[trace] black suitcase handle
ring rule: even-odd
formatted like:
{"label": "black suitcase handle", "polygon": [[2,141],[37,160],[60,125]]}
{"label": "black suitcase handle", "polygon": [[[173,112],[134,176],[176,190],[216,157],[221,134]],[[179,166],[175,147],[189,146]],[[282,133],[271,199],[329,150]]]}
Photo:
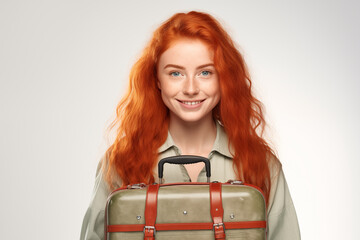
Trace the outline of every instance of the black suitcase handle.
{"label": "black suitcase handle", "polygon": [[205,163],[206,174],[207,178],[207,182],[210,182],[211,171],[210,168],[210,163],[209,159],[200,156],[190,155],[181,155],[177,156],[169,157],[163,159],[159,161],[158,166],[158,172],[159,182],[161,185],[163,178],[163,167],[165,163],[176,164],[190,164],[194,163],[203,162]]}

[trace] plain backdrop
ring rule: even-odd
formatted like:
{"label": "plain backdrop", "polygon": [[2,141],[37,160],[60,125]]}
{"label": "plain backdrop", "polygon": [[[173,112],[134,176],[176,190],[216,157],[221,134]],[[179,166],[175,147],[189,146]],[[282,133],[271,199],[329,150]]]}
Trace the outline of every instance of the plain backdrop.
{"label": "plain backdrop", "polygon": [[153,30],[174,13],[195,10],[211,13],[222,23],[238,45],[246,60],[253,80],[255,94],[264,103],[269,127],[267,137],[276,149],[283,166],[297,212],[303,239],[358,239],[360,189],[359,185],[360,109],[359,83],[360,41],[360,5],[358,1],[340,0],[264,1],[243,0],[211,1],[156,1],[74,0],[50,1],[1,0],[0,5],[0,121],[1,167],[0,230],[2,239],[44,239],[59,240],[79,238],[82,220],[91,198],[97,164],[109,144],[106,130],[115,113],[115,107],[126,89],[129,70],[150,38]]}

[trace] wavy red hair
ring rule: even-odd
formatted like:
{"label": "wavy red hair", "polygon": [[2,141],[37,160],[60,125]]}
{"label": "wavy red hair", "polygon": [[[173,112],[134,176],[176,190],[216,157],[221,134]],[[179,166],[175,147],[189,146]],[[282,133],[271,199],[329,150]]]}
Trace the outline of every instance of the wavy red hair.
{"label": "wavy red hair", "polygon": [[187,13],[179,13],[174,15],[160,26],[154,33],[152,38],[139,59],[134,65],[130,74],[130,85],[127,93],[120,102],[117,108],[117,116],[112,126],[117,126],[117,138],[108,150],[106,178],[110,186],[116,187],[114,183],[119,176],[123,185],[142,182],[149,183],[155,182],[153,172],[158,160],[158,149],[166,140],[168,132],[169,117],[168,110],[162,101],[160,91],[157,87],[157,75],[156,70],[159,57],[167,49],[178,39],[183,38],[198,39],[207,44],[214,52],[214,64],[218,73],[221,92],[221,100],[214,110],[213,115],[224,127],[233,150],[233,162],[238,178],[244,181],[258,186],[263,190],[268,201],[270,189],[270,173],[268,160],[272,150],[261,136],[265,125],[261,103],[253,96],[251,81],[243,58],[235,46],[231,38],[221,26],[218,21],[208,14],[194,11]]}

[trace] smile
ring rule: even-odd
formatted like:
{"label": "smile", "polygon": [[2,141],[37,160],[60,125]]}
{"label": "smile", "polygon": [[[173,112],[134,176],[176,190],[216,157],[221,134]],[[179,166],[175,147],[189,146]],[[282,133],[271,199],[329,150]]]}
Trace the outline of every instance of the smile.
{"label": "smile", "polygon": [[181,102],[187,105],[195,105],[200,103],[202,101],[197,101],[193,102]]}
{"label": "smile", "polygon": [[186,101],[178,100],[180,102],[186,105],[192,106],[190,105],[195,105],[199,104],[205,100],[190,101]]}
{"label": "smile", "polygon": [[188,101],[178,100],[182,105],[183,107],[191,109],[200,107],[202,102],[206,100],[205,99],[203,100]]}

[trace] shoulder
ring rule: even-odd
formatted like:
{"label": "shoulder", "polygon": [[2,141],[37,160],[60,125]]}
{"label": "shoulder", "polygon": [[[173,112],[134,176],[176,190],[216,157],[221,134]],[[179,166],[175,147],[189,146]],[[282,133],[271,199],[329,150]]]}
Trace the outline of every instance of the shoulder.
{"label": "shoulder", "polygon": [[268,211],[269,215],[274,216],[280,216],[284,214],[289,209],[294,209],[290,193],[286,179],[283,171],[282,166],[278,158],[273,155],[269,159],[269,165],[271,177],[271,185],[269,198]]}
{"label": "shoulder", "polygon": [[298,222],[296,213],[295,209],[290,193],[286,179],[280,161],[273,155],[269,157],[269,165],[271,176],[271,185],[268,208],[268,222],[269,232],[268,239],[300,239],[300,234]]}
{"label": "shoulder", "polygon": [[269,168],[271,179],[272,182],[278,178],[282,170],[282,165],[279,159],[271,152],[270,151],[267,155],[267,160]]}
{"label": "shoulder", "polygon": [[[110,155],[109,151],[107,151],[100,160],[98,165],[96,174],[96,178],[101,178],[101,179],[109,192],[110,192],[120,187],[121,187],[122,183],[121,179],[117,173],[116,169],[110,164]],[[109,182],[108,179],[112,179]]]}

